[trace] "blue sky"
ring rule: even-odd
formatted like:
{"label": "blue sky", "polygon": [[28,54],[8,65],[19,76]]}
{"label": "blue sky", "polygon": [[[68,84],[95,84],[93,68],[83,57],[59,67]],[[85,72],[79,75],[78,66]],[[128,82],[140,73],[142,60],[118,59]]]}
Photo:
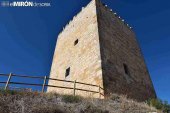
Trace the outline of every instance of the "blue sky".
{"label": "blue sky", "polygon": [[[61,32],[63,28],[72,18],[75,15],[81,10],[81,7],[86,6],[90,0],[41,0],[41,2],[50,2],[52,7],[39,7],[41,8],[33,7],[29,8],[29,7],[0,7],[0,73],[8,73],[12,72],[18,74],[30,75],[43,76],[49,74],[55,45],[57,39],[57,35]],[[170,1],[168,0],[101,0],[106,4],[115,11],[131,25],[136,33],[146,61],[156,92],[159,98],[170,101]],[[30,0],[33,1],[37,0]],[[36,1],[40,2],[39,0]]]}

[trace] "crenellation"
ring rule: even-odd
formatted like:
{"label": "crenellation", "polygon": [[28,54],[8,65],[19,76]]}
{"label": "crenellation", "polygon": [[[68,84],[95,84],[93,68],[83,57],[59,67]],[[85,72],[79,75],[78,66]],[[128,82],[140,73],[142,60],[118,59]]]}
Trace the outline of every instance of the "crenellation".
{"label": "crenellation", "polygon": [[[63,29],[59,34],[58,38],[60,38],[60,34],[61,36],[63,32],[66,31],[71,31],[69,30],[73,27],[71,26],[74,26],[75,22],[76,22],[77,22],[77,18],[80,18],[82,13],[83,13],[84,9],[88,9],[87,8],[91,6],[89,5],[95,4],[93,2],[95,1],[93,0],[85,7],[82,7],[82,10],[73,17],[74,18],[70,20],[69,23],[67,23]],[[74,23],[74,24],[73,25],[73,23]],[[76,23],[76,24],[77,24],[78,23]],[[80,22],[80,24],[81,24],[81,23]]]}
{"label": "crenellation", "polygon": [[[104,4],[102,4],[106,9],[109,10],[110,12],[113,13],[116,17],[118,17],[124,24],[127,25],[128,28],[131,29],[133,28],[129,26],[129,24],[125,22],[126,21],[119,16],[116,12],[113,12],[113,10],[109,8],[107,5]],[[122,20],[123,20],[123,21]]]}

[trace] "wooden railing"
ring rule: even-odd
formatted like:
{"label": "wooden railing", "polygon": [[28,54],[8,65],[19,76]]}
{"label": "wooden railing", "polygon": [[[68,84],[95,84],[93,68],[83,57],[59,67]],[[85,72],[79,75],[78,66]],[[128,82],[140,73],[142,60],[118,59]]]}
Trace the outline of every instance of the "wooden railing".
{"label": "wooden railing", "polygon": [[[24,85],[29,86],[38,86],[42,87],[41,91],[44,92],[45,92],[45,87],[63,88],[64,89],[71,89],[73,90],[73,94],[75,97],[76,93],[76,90],[90,92],[94,93],[98,93],[99,94],[99,98],[102,98],[100,97],[105,95],[101,92],[104,92],[101,90],[105,90],[99,85],[95,85],[81,82],[77,82],[76,80],[74,81],[64,80],[52,78],[50,78],[46,76],[42,77],[43,76],[39,77],[41,76],[33,76],[19,75],[11,73],[9,74],[0,74],[0,76],[6,76],[8,77],[7,81],[3,82],[0,82],[0,84],[5,84],[4,90],[7,90],[10,84]],[[35,79],[39,79],[43,80],[43,83],[41,84],[28,83],[22,82],[12,82],[11,79],[13,77],[29,78]],[[64,82],[73,83],[74,85],[74,87],[70,87],[60,86],[50,85],[46,84],[47,82],[47,80],[61,81]],[[79,84],[85,85],[93,87],[98,87],[98,91],[84,89],[76,88],[77,87],[75,86]]]}

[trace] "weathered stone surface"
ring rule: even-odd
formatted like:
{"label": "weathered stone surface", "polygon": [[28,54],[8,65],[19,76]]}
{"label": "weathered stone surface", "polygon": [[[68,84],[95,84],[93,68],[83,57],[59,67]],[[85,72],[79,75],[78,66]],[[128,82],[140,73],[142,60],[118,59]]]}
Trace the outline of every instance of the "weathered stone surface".
{"label": "weathered stone surface", "polygon": [[[118,16],[113,14],[108,8],[104,7],[101,3],[97,2],[97,14],[99,30],[99,36],[101,51],[102,64],[103,82],[105,90],[105,95],[109,95],[109,93],[117,93],[124,94],[131,98],[136,99],[140,101],[145,100],[152,97],[155,97],[155,94],[150,77],[141,52],[140,48],[136,39],[135,33],[123,22],[118,17]],[[129,74],[129,75],[125,74],[124,66],[122,65],[126,64],[128,68]]]}
{"label": "weathered stone surface", "polygon": [[[93,0],[74,18],[59,35],[54,55],[50,76],[52,78],[64,79],[69,80],[76,80],[79,82],[89,83],[92,84],[99,85],[104,88],[105,97],[109,96],[110,93],[124,94],[131,98],[136,99],[142,101],[155,96],[155,92],[145,63],[139,46],[136,39],[135,33],[111,11],[107,7],[103,6],[101,2],[97,0]],[[48,85],[57,85],[62,86],[73,87],[73,83],[68,83],[58,82],[50,80]],[[73,90],[52,88],[48,87],[48,91],[55,91],[61,93],[73,93]],[[98,92],[98,88],[82,85],[78,85],[75,87],[86,89],[90,89]],[[80,95],[86,96],[93,95],[95,98],[100,96],[97,94],[93,94],[80,91],[75,92]],[[65,77],[66,69],[70,67],[70,72],[69,76]],[[128,66],[127,67],[128,74],[125,73],[124,65]],[[78,43],[74,46],[76,39],[78,39]]]}
{"label": "weathered stone surface", "polygon": [[[96,7],[95,1],[92,1],[86,8],[82,9],[82,10],[70,23],[58,37],[58,39],[52,65],[50,77],[53,78],[63,79],[70,80],[77,80],[78,82],[82,82],[92,84],[99,85],[103,87],[102,77],[101,62],[101,57],[99,43],[99,38],[97,22]],[[58,85],[62,86],[73,87],[73,83],[66,83],[53,81],[49,81],[49,84],[54,85]],[[73,95],[73,90],[69,90],[52,88],[48,88],[48,91],[56,91],[60,93],[72,93]],[[95,91],[99,91],[98,87],[91,87],[77,84],[76,87],[79,88],[86,89],[90,89]],[[76,94],[82,94],[87,96],[91,95],[91,93],[76,91]],[[65,78],[65,74],[68,67],[70,67],[70,75]],[[78,42],[75,46],[74,43],[78,38]],[[99,97],[97,93],[96,95],[98,97]]]}

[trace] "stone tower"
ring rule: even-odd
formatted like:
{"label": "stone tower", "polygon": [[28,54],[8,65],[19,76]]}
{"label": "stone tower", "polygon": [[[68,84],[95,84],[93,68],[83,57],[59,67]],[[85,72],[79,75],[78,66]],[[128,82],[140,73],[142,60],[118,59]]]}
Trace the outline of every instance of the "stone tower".
{"label": "stone tower", "polygon": [[[90,84],[99,85],[104,88],[103,92],[105,97],[109,96],[112,93],[122,94],[126,95],[130,98],[135,99],[139,101],[143,101],[149,98],[154,98],[156,96],[150,77],[139,46],[134,32],[132,30],[119,16],[110,9],[105,6],[98,0],[92,0],[78,15],[74,17],[60,34],[59,34],[55,51],[52,64],[50,76],[52,78],[62,79],[69,80],[75,80],[79,82],[89,83]],[[50,80],[48,85],[55,85],[60,86],[73,87],[73,84],[69,83],[58,82]],[[48,87],[48,92],[53,91],[60,93],[73,93],[73,91],[68,89],[64,89],[52,88]],[[81,85],[77,85],[76,87],[85,89],[98,90],[98,88]],[[85,96],[94,95],[92,96],[97,97],[97,95],[79,91],[75,93]]]}

